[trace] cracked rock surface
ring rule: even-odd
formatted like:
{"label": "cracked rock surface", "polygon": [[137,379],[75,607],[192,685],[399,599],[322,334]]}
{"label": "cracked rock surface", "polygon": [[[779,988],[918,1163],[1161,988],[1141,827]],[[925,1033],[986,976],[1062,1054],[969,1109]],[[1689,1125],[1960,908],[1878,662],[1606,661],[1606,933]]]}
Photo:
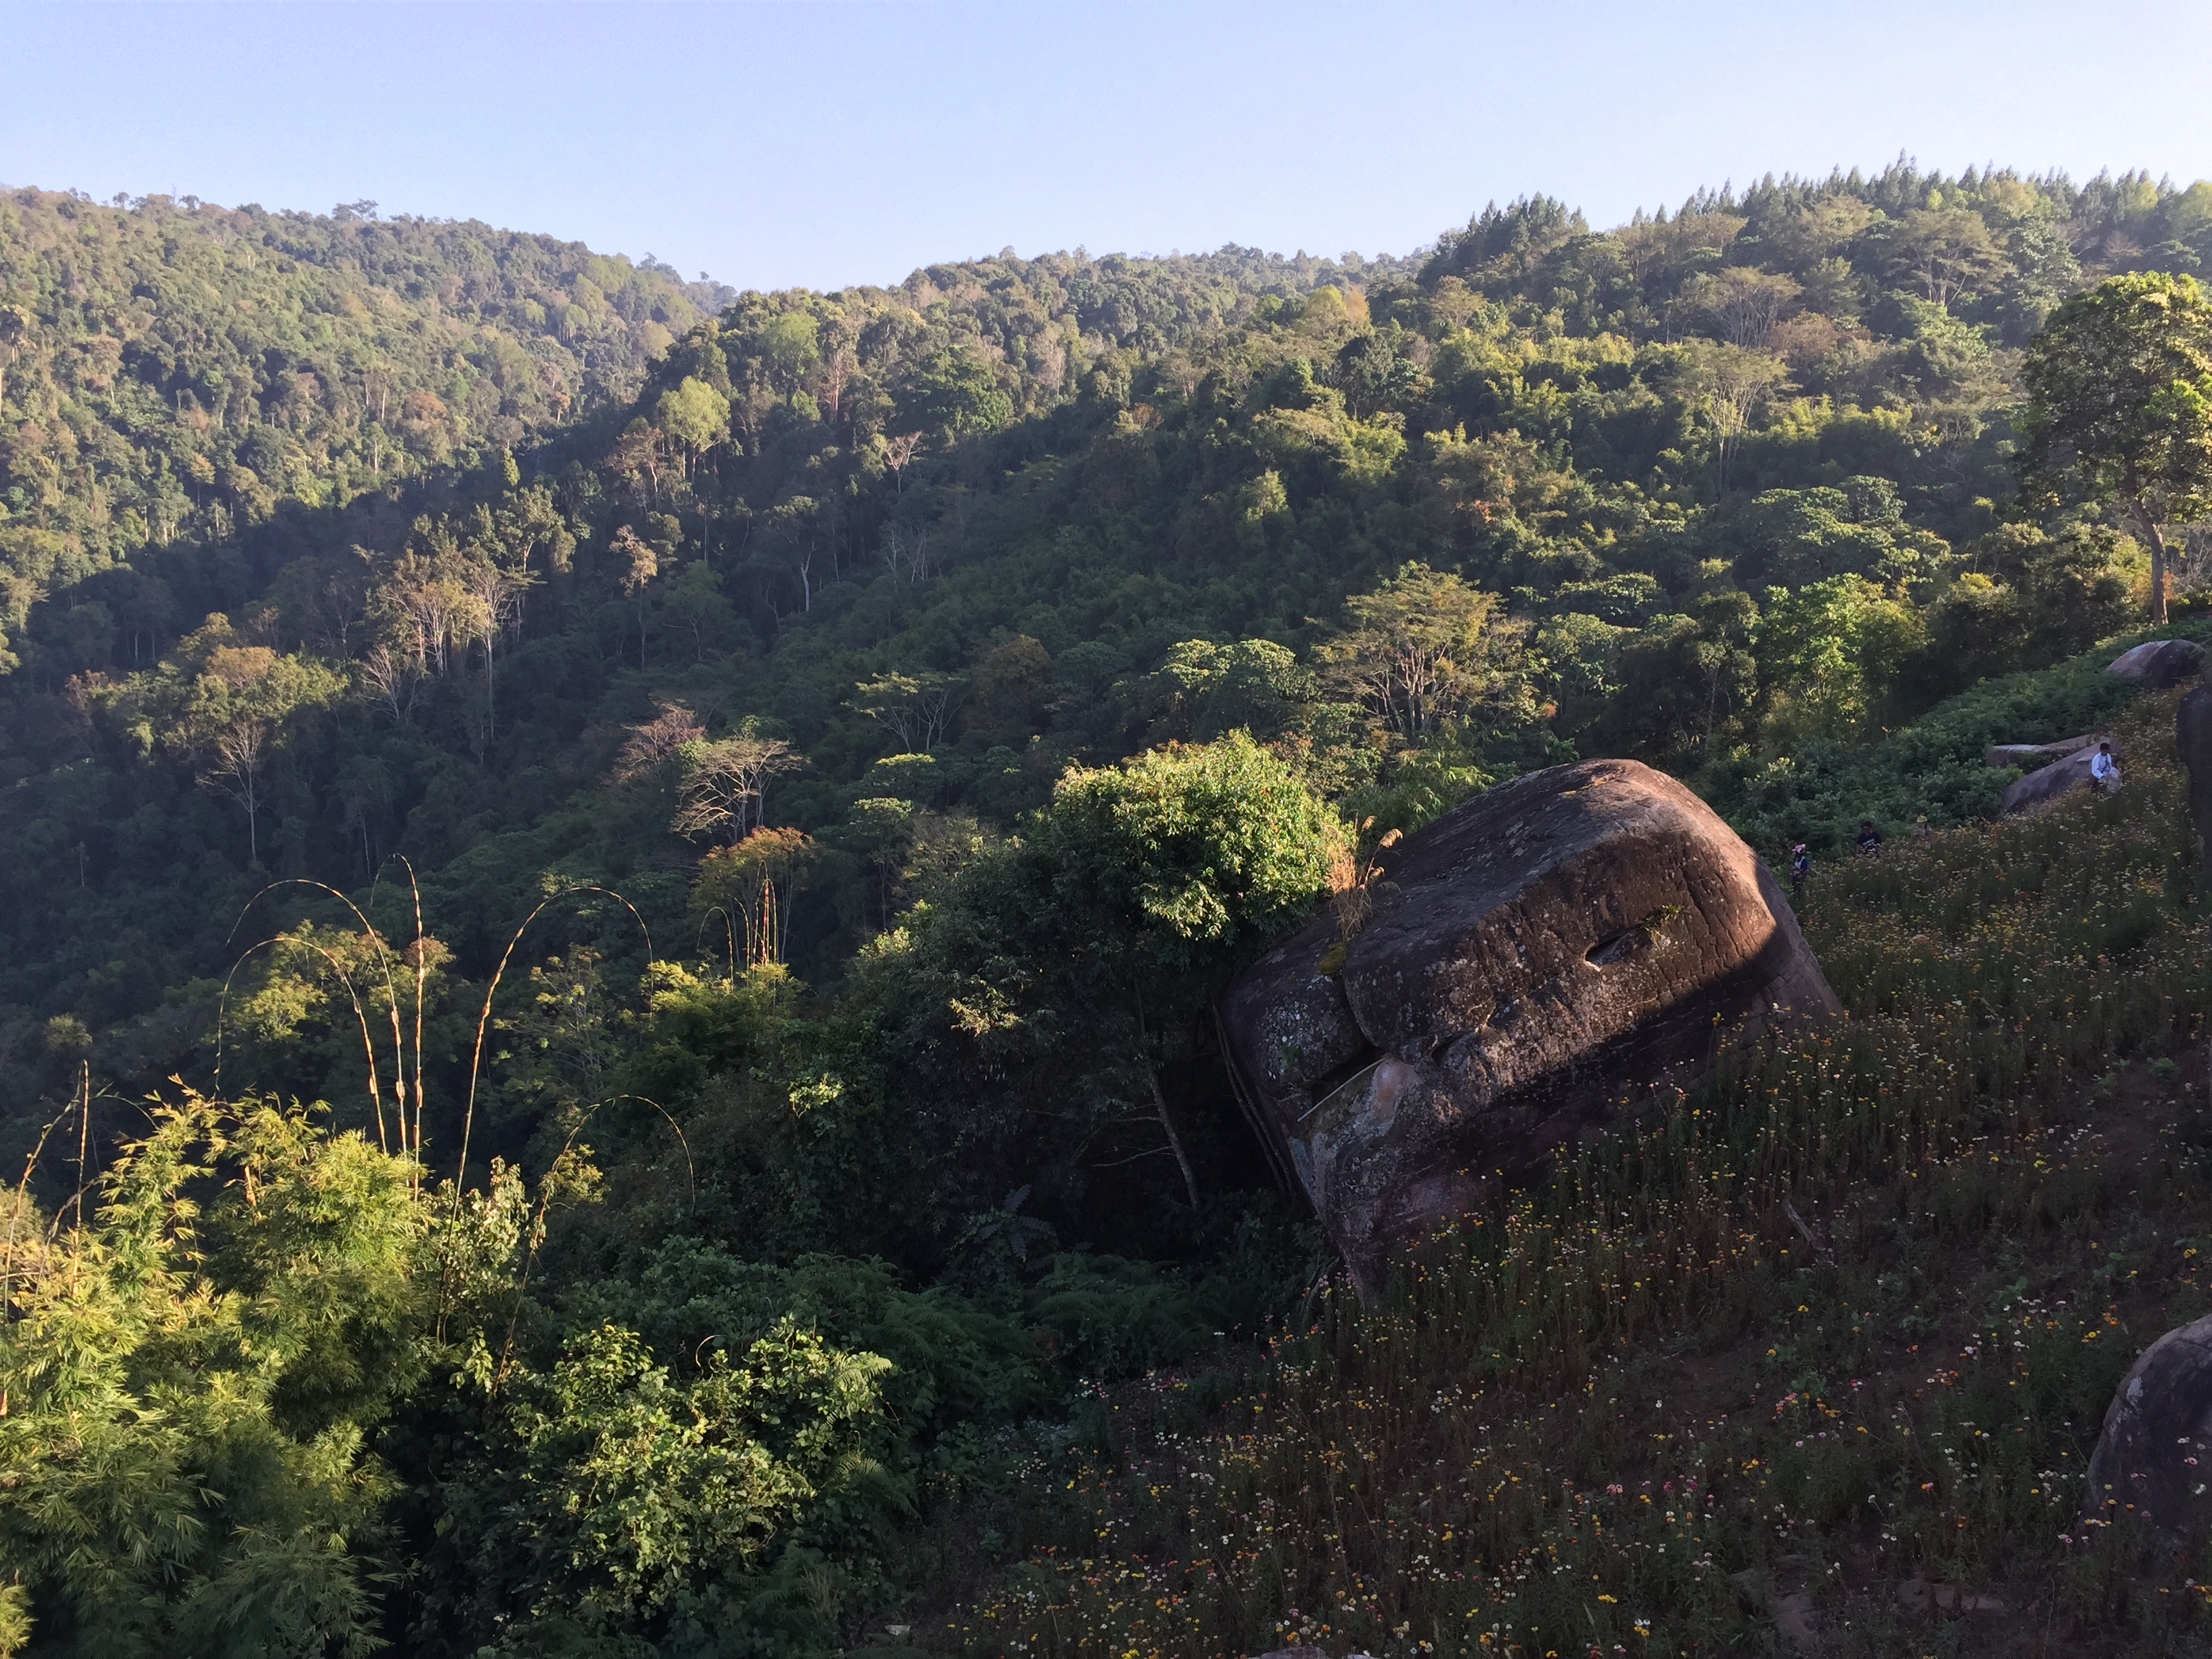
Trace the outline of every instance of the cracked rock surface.
{"label": "cracked rock surface", "polygon": [[1364,1288],[1380,1286],[1394,1243],[1467,1209],[1489,1179],[1517,1177],[1659,1086],[1681,1084],[1727,1043],[1751,1037],[1781,1018],[1834,1016],[1840,1009],[1770,872],[1712,811],[1676,781],[1632,761],[1601,760],[1533,774],[1464,803],[1394,849],[1373,888],[1371,917],[1345,947],[1328,910],[1238,978],[1221,1003],[1223,1034],[1244,1106],[1280,1166],[1303,1190]]}

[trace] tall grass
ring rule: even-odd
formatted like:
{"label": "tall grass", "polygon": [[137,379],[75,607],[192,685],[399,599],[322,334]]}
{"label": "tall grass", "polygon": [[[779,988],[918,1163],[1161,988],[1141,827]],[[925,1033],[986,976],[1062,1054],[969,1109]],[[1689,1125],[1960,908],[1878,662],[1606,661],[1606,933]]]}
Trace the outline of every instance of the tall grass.
{"label": "tall grass", "polygon": [[2135,769],[2121,796],[2070,801],[2035,820],[1941,833],[1823,875],[1808,908],[1807,931],[1850,1012],[1842,1025],[1730,1054],[1698,1088],[1655,1099],[1528,1188],[1413,1247],[1376,1304],[1334,1291],[1218,1410],[1174,1409],[1189,1378],[1099,1402],[1098,1427],[1020,1511],[1018,1564],[1000,1589],[940,1632],[967,1651],[1097,1657],[1257,1653],[1293,1643],[1380,1655],[1701,1653],[1761,1647],[1809,1611],[1837,1651],[1904,1652],[1911,1579],[1976,1585],[2003,1605],[1990,1651],[2118,1651],[2191,1627],[2203,1598],[2180,1582],[2145,1577],[2075,1527],[2084,1463],[2110,1391],[2142,1345],[2203,1309],[2193,1237],[2212,1235],[2212,1194],[2195,1162],[2172,1055],[2197,1051],[2211,985],[2167,696],[2139,699],[2122,724]]}

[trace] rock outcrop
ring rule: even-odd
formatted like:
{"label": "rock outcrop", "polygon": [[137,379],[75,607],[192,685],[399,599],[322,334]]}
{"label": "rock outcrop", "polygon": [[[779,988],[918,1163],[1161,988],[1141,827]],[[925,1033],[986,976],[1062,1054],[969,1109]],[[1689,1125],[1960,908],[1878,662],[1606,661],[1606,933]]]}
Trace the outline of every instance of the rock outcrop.
{"label": "rock outcrop", "polygon": [[2016,767],[2024,771],[2033,770],[2055,760],[2065,758],[2086,747],[2093,750],[2100,741],[2110,741],[2109,734],[2093,734],[2064,738],[2041,744],[2010,744],[1994,746],[1985,750],[1985,763],[1994,770]]}
{"label": "rock outcrop", "polygon": [[2120,678],[2136,681],[2153,690],[2168,688],[2198,672],[2204,656],[2203,647],[2186,639],[2146,641],[2124,653],[2110,665],[2106,672]]}
{"label": "rock outcrop", "polygon": [[2177,712],[2176,738],[2177,754],[2186,772],[2189,807],[2200,843],[2200,854],[2208,890],[2212,890],[2212,687],[2199,686],[2181,698]]}
{"label": "rock outcrop", "polygon": [[1327,911],[1238,978],[1220,1005],[1224,1039],[1247,1111],[1282,1169],[1292,1175],[1365,1288],[1378,1285],[1395,1242],[1466,1210],[1487,1177],[1520,1175],[1660,1083],[1684,1080],[1724,1042],[1790,1016],[1832,1016],[1838,1006],[1771,874],[1740,838],[1680,783],[1633,762],[1607,760],[1544,770],[1469,800],[1396,848],[1372,890],[1372,915],[1347,945]]}
{"label": "rock outcrop", "polygon": [[2000,812],[2005,816],[2022,815],[2045,808],[2078,790],[2087,787],[2093,781],[2092,766],[2099,743],[2108,739],[2098,738],[2065,757],[2035,769],[2006,787],[2001,798]]}
{"label": "rock outcrop", "polygon": [[2205,1494],[2212,1479],[2212,1316],[2166,1333],[2136,1361],[2111,1401],[2090,1464],[2081,1510],[2084,1519],[2133,1517],[2175,1540],[2197,1534],[2212,1516]]}

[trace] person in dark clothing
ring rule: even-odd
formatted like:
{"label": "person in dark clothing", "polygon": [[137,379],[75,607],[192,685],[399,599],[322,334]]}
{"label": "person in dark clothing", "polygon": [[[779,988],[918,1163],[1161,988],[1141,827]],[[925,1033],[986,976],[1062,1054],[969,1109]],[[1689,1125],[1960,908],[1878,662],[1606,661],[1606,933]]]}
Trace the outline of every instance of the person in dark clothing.
{"label": "person in dark clothing", "polygon": [[1808,846],[1802,842],[1793,847],[1789,867],[1793,899],[1801,904],[1805,896],[1812,864]]}
{"label": "person in dark clothing", "polygon": [[1861,856],[1872,856],[1879,852],[1884,839],[1871,820],[1863,820],[1856,839],[1856,850]]}

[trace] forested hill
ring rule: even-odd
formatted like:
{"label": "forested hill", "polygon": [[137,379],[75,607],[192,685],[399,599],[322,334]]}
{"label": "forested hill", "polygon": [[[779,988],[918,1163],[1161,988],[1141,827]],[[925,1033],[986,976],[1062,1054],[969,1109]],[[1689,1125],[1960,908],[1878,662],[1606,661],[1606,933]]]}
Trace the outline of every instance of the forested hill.
{"label": "forested hill", "polygon": [[[1717,193],[1602,233],[1543,198],[1488,210],[1414,258],[1012,257],[924,269],[895,288],[739,295],[483,225],[281,214],[154,198],[113,207],[27,190],[0,198],[0,564],[9,673],[0,680],[8,1040],[29,1063],[52,1016],[81,1019],[132,1084],[204,1061],[209,994],[238,905],[270,874],[358,887],[402,852],[438,894],[433,923],[472,972],[546,879],[619,881],[672,938],[700,852],[750,812],[812,837],[784,948],[824,979],[944,868],[1043,801],[1065,767],[1245,726],[1358,813],[1410,820],[1486,777],[1570,752],[1628,752],[1704,769],[1773,823],[1823,834],[1820,761],[1984,673],[2052,659],[2118,623],[2142,580],[2136,550],[2095,520],[2006,521],[2014,354],[2051,302],[2105,273],[2212,258],[2212,185],[1888,172]],[[670,831],[689,762],[639,760],[733,734],[789,748],[767,800],[690,837]],[[1412,610],[1458,640],[1455,677],[1409,700],[1364,654]]]}
{"label": "forested hill", "polygon": [[[0,479],[4,479],[6,633],[19,634],[40,600],[114,565],[152,568],[177,549],[231,544],[287,506],[324,508],[535,441],[598,410],[629,401],[673,341],[736,297],[713,282],[684,283],[665,264],[600,256],[583,246],[465,222],[378,218],[372,202],[343,206],[327,216],[152,197],[100,204],[75,195],[21,190],[0,193]],[[1290,292],[1328,280],[1334,265],[1229,249],[1217,254],[1086,273],[1082,260],[1059,262],[1073,289],[1059,308],[1115,343],[1152,350],[1228,317],[1238,296],[1269,283]],[[177,631],[161,599],[141,596],[134,611],[141,653]],[[919,276],[911,295],[935,281],[955,289],[972,275],[957,268]],[[1012,335],[1033,331],[1012,316],[999,321]]]}
{"label": "forested hill", "polygon": [[[8,712],[0,756],[11,783],[38,777],[77,752],[64,689],[152,664],[211,613],[290,618],[286,645],[305,644],[305,628],[337,659],[362,643],[369,570],[340,580],[305,556],[398,551],[422,507],[469,495],[473,470],[546,444],[542,459],[605,459],[605,416],[636,398],[649,368],[732,291],[565,243],[465,223],[379,218],[366,202],[322,217],[155,197],[102,205],[74,195],[19,190],[0,198],[0,661]],[[1166,259],[1048,259],[1008,283],[998,265],[936,267],[864,302],[885,314],[868,342],[843,341],[821,369],[823,398],[866,431],[881,428],[887,394],[865,374],[844,386],[856,361],[878,372],[951,317],[1036,356],[1048,380],[1013,371],[991,418],[1048,405],[1058,394],[1071,342],[1140,353],[1220,325],[1262,289],[1291,295],[1343,275],[1335,262],[1234,250]],[[147,915],[131,873],[96,865],[76,829],[37,812],[9,814],[9,834],[65,835],[81,891],[106,887],[117,916]],[[144,935],[96,926],[69,930],[94,961]],[[162,975],[206,962],[163,954],[134,969],[139,1005]],[[576,489],[596,495],[594,477],[571,468],[562,503],[591,535]],[[52,983],[40,951],[15,958],[24,988]],[[739,422],[782,421],[757,395],[736,410]],[[15,866],[27,895],[50,884],[33,862]],[[170,853],[196,836],[181,823],[161,837]],[[91,827],[104,850],[117,846],[112,822]],[[671,507],[702,499],[686,488],[653,505]],[[35,1003],[75,1006],[76,991]],[[527,628],[520,608],[501,627]]]}
{"label": "forested hill", "polygon": [[[724,287],[684,283],[668,267],[598,257],[580,245],[466,223],[379,218],[367,202],[322,216],[154,197],[100,205],[76,196],[20,189],[0,195],[0,356],[9,633],[49,587],[66,590],[94,572],[186,545],[223,545],[292,502],[313,507],[432,472],[489,445],[522,443],[599,405],[633,397],[651,360],[732,296]],[[142,651],[175,629],[151,617],[140,623]]]}

